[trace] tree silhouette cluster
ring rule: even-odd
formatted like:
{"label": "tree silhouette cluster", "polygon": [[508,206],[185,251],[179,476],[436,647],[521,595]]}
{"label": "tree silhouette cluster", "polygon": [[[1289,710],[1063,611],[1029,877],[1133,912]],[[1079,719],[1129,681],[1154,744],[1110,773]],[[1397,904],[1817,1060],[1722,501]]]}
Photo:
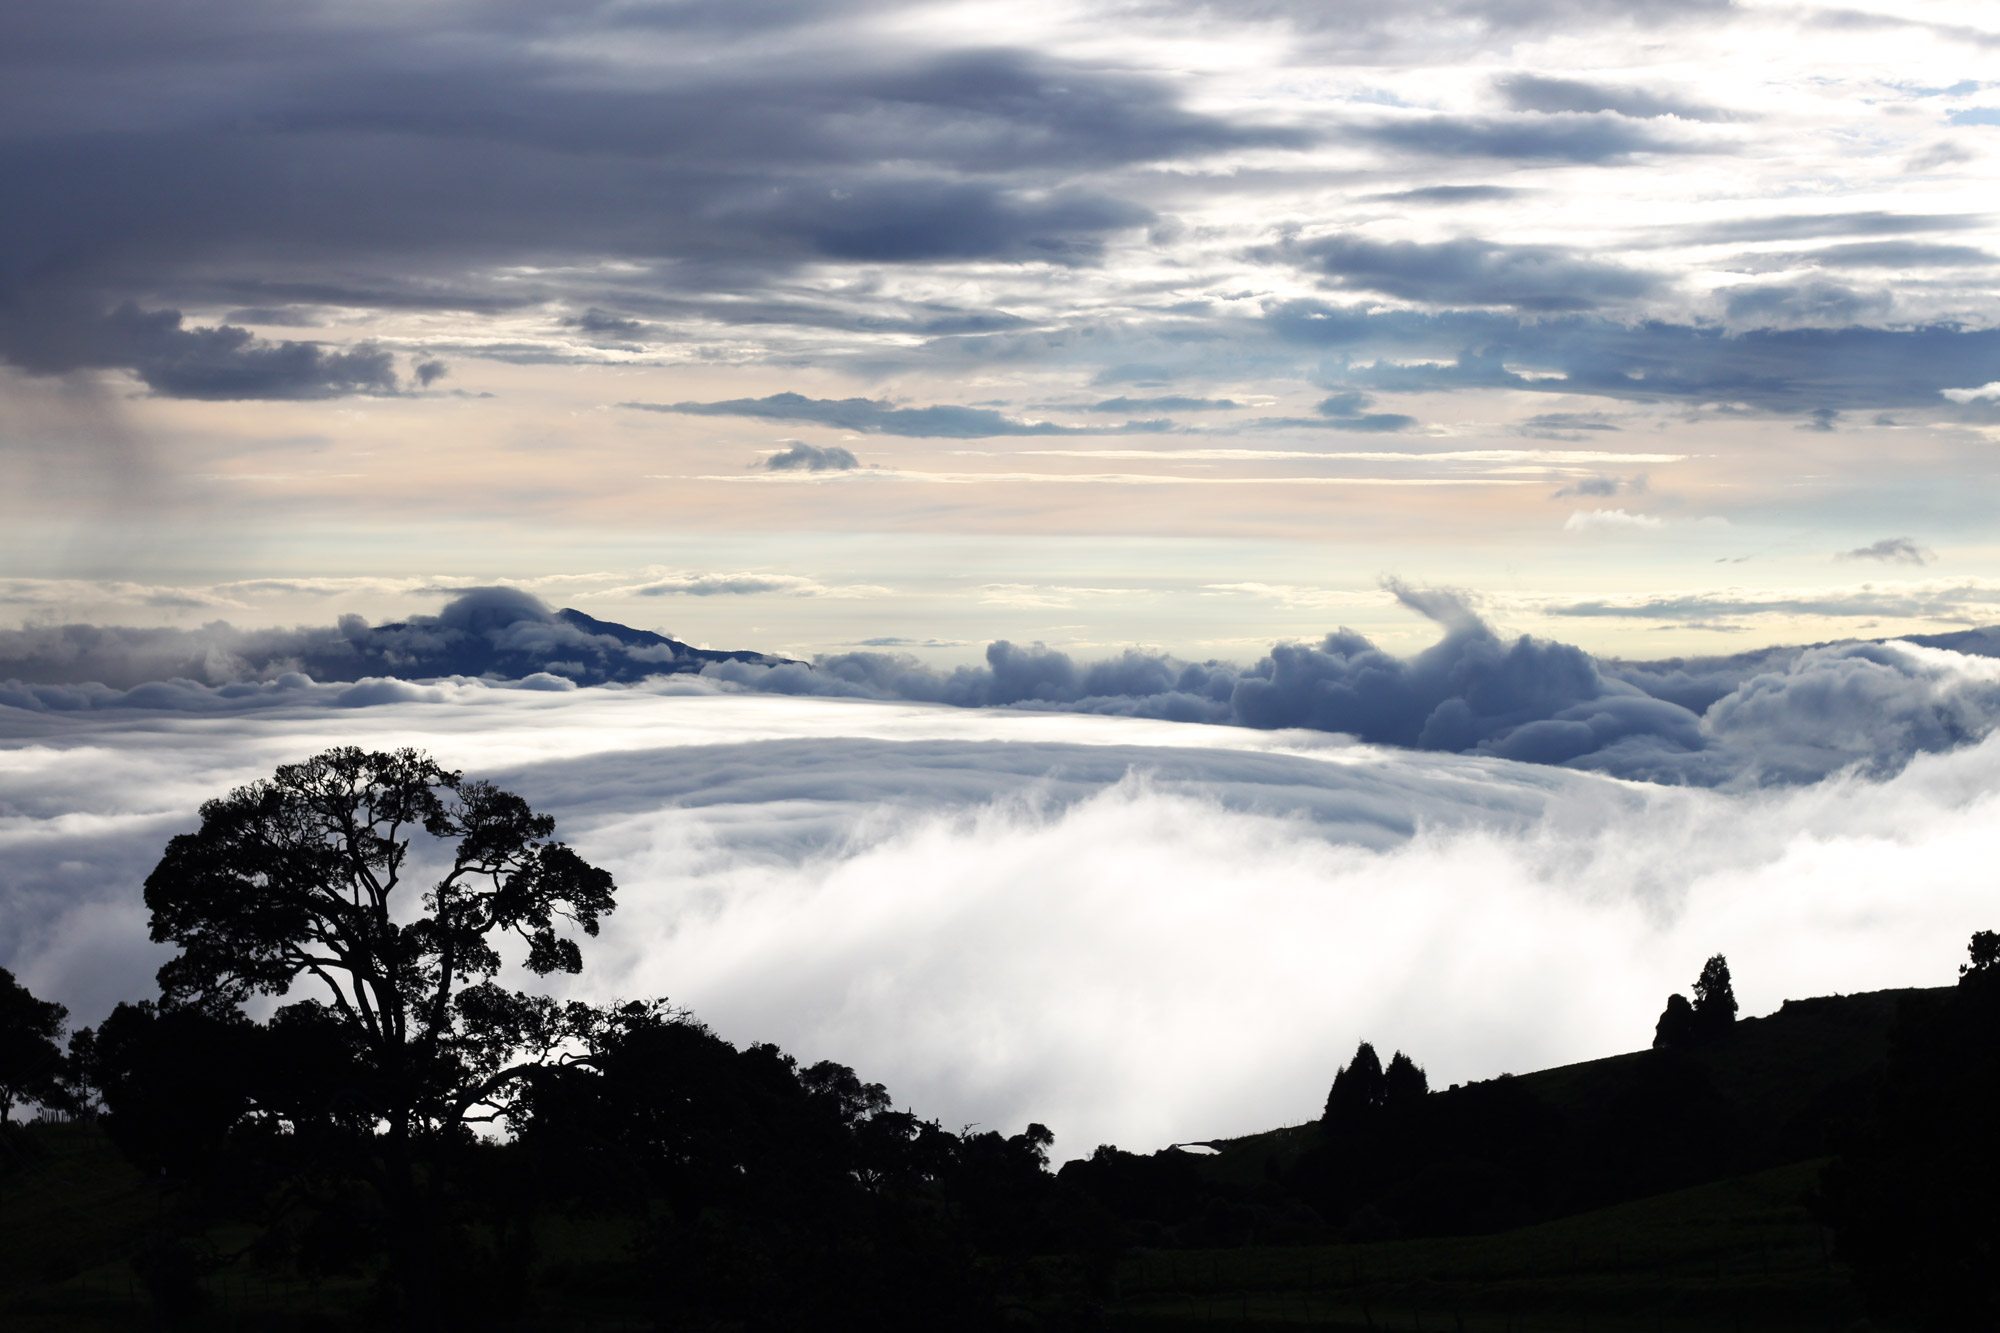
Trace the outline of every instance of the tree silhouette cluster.
{"label": "tree silhouette cluster", "polygon": [[[553,822],[514,795],[443,768],[423,754],[337,748],[203,805],[199,829],[174,838],[144,886],[154,939],[178,948],[159,973],[160,1000],[125,1004],[59,1049],[63,1013],[5,978],[0,994],[8,1101],[90,1098],[111,1138],[174,1202],[134,1266],[169,1315],[194,1317],[209,1273],[229,1264],[373,1282],[372,1323],[428,1329],[518,1318],[549,1287],[577,1308],[643,1314],[659,1328],[979,1329],[997,1318],[1003,1292],[991,1260],[1047,1249],[1048,1129],[955,1134],[894,1108],[885,1089],[830,1061],[804,1067],[771,1045],[737,1049],[662,1000],[590,1006],[500,984],[507,957],[533,976],[578,972],[583,938],[616,906],[611,877],[553,838]],[[542,1261],[537,1236],[551,1217],[600,1223],[628,1239],[594,1258]],[[285,1001],[254,1022],[244,1004],[259,997]],[[213,1237],[248,1230],[252,1244],[224,1251]]]}
{"label": "tree silhouette cluster", "polygon": [[36,998],[8,971],[0,967],[0,1122],[4,1122],[16,1106],[64,1106],[70,1066],[60,1043],[68,1017],[64,1006]]}
{"label": "tree silhouette cluster", "polygon": [[1679,993],[1670,995],[1656,1026],[1653,1046],[1657,1049],[1684,1049],[1723,1039],[1729,1035],[1736,1020],[1738,1007],[1733,991],[1730,971],[1724,955],[1716,954],[1708,959],[1694,985],[1694,1001]]}

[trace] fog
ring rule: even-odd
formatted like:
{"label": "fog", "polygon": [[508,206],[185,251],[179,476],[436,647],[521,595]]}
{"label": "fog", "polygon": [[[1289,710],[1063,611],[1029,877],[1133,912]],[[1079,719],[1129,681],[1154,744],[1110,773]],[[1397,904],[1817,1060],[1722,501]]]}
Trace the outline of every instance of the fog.
{"label": "fog", "polygon": [[290,680],[202,707],[45,712],[0,706],[0,963],[89,1023],[120,999],[147,995],[162,951],[148,942],[139,886],[169,836],[194,826],[199,801],[331,744],[417,745],[556,814],[560,834],[617,876],[621,902],[572,985],[588,997],[669,994],[734,1041],[773,1040],[802,1057],[847,1062],[924,1116],[1015,1131],[1031,1118],[1055,1129],[1059,1159],[1110,1141],[1136,1149],[1293,1123],[1316,1114],[1334,1070],[1360,1038],[1411,1052],[1439,1085],[1642,1047],[1668,991],[1687,988],[1708,953],[1728,954],[1747,1014],[1770,1011],[1786,997],[1950,981],[1968,933],[1997,925],[1989,868],[2000,860],[2000,740],[1917,757],[1886,779],[1848,770],[1811,784],[1731,792],[1655,785],[1493,757],[1372,747],[1334,735],[1099,716],[748,694],[686,676],[636,688],[551,689],[462,681],[422,686],[385,682],[364,706],[351,687]]}

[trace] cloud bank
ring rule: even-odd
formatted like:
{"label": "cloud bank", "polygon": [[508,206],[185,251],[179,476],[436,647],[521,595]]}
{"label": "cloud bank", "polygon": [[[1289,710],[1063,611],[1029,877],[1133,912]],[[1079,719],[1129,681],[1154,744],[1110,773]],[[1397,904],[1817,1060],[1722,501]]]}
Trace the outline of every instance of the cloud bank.
{"label": "cloud bank", "polygon": [[[757,653],[702,650],[654,633],[605,622],[574,610],[553,611],[538,598],[512,587],[467,589],[435,615],[416,615],[395,623],[370,627],[360,616],[342,616],[334,626],[244,630],[216,621],[196,630],[134,628],[71,624],[0,630],[0,680],[10,681],[5,699],[16,707],[172,706],[126,700],[121,692],[166,682],[215,687],[271,682],[292,672],[319,681],[357,682],[374,676],[417,680],[461,676],[518,680],[543,674],[586,686],[698,670],[714,662],[776,662]],[[750,587],[705,585],[684,581],[657,591],[697,594],[797,588],[795,579]]]}
{"label": "cloud bank", "polygon": [[1317,644],[1280,644],[1248,669],[1130,651],[1109,660],[1082,664],[1056,649],[999,642],[988,647],[985,665],[938,672],[904,656],[862,652],[779,666],[718,663],[703,674],[763,692],[925,701],[977,708],[1046,709],[1348,734],[1369,742],[1579,768],[1650,781],[1715,786],[1811,782],[1846,767],[1891,774],[1917,754],[1944,751],[1981,739],[2000,722],[2000,661],[1905,643],[1838,644],[1694,664],[1607,664],[1574,646],[1527,637],[1503,639],[1457,595],[1396,586],[1396,596],[1442,628],[1441,640],[1411,659],[1393,657],[1353,631],[1336,630]]}
{"label": "cloud bank", "polygon": [[[480,677],[550,686],[634,684],[659,675],[691,674],[712,685],[757,693],[943,704],[958,708],[1081,713],[1347,735],[1372,743],[1583,769],[1649,782],[1738,787],[1812,782],[1845,768],[1887,776],[1917,757],[1979,742],[2000,723],[2000,663],[1989,635],[1957,636],[1927,644],[1861,642],[1783,649],[1699,662],[1612,663],[1563,642],[1500,635],[1457,593],[1390,585],[1398,600],[1440,627],[1439,641],[1410,659],[1393,656],[1347,628],[1312,643],[1280,643],[1249,667],[1132,650],[1090,663],[1039,644],[990,643],[982,665],[937,669],[903,653],[872,651],[829,654],[809,663],[752,653],[706,650],[568,610],[558,612],[515,588],[472,589],[434,615],[376,627],[345,616],[336,628],[240,631],[219,622],[197,631],[118,629],[73,625],[0,632],[1,705],[43,711],[131,708],[212,711],[270,703],[313,682],[354,682],[349,702],[400,698],[401,681]],[[837,592],[795,575],[676,575],[622,591],[645,596],[826,595]]]}
{"label": "cloud bank", "polygon": [[1445,1083],[1643,1047],[1665,993],[1684,986],[1710,952],[1727,952],[1749,1014],[1793,996],[1949,981],[1969,931],[1992,926],[1987,870],[2000,854],[2000,740],[1918,759],[1890,780],[1843,775],[1803,788],[1735,793],[1638,785],[1503,759],[1363,747],[1321,734],[729,693],[695,677],[650,686],[545,693],[467,682],[363,709],[336,707],[338,685],[302,687],[290,704],[199,720],[136,712],[46,714],[0,710],[0,963],[91,1022],[116,1000],[146,993],[160,950],[147,942],[138,886],[170,835],[193,826],[199,801],[333,742],[419,745],[557,815],[560,834],[619,878],[622,905],[588,955],[581,994],[670,994],[736,1041],[774,1040],[807,1058],[837,1058],[883,1080],[906,1105],[952,1124],[1052,1124],[1062,1158],[1108,1141],[1139,1149],[1298,1122],[1316,1113],[1334,1069],[1363,1037],[1413,1052]]}

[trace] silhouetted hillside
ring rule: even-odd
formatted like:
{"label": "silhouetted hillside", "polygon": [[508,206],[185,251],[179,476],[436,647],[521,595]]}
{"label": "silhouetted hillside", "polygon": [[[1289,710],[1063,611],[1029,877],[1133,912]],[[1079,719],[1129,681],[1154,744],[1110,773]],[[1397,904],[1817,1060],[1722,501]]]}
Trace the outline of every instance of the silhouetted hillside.
{"label": "silhouetted hillside", "polygon": [[1774,1015],[1736,1022],[1725,1037],[1684,1050],[1649,1050],[1433,1091],[1374,1125],[1334,1132],[1322,1121],[1207,1144],[1214,1156],[1173,1150],[1143,1156],[1107,1148],[1065,1167],[1061,1179],[1104,1205],[1141,1244],[1193,1246],[1320,1237],[1362,1240],[1491,1232],[1829,1155],[1868,1110],[1885,1068],[1899,1009],[1906,998],[1942,992],[1893,990],[1786,1002]]}

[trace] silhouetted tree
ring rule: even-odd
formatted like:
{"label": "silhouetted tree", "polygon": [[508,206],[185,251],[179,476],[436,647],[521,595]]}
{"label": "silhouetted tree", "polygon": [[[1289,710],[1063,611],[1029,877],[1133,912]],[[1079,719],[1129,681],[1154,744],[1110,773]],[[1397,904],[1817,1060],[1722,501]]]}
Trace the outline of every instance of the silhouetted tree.
{"label": "silhouetted tree", "polygon": [[[320,983],[322,999],[371,1072],[369,1093],[392,1141],[402,1142],[501,1114],[520,1081],[561,1039],[560,1012],[545,1001],[504,991],[490,981],[503,961],[494,942],[511,933],[525,944],[525,965],[536,974],[580,971],[579,946],[557,931],[561,920],[592,936],[614,903],[612,878],[551,838],[553,819],[533,812],[521,798],[443,768],[418,751],[368,752],[350,747],[331,750],[202,806],[200,830],[174,838],[144,886],[153,939],[181,949],[158,973],[165,1005],[221,1012],[256,994],[285,995],[301,979]],[[421,913],[398,921],[413,842],[420,834],[433,843],[444,872],[421,892]]]}
{"label": "silhouetted tree", "polygon": [[1685,995],[1676,993],[1669,996],[1665,1008],[1657,1022],[1652,1046],[1656,1049],[1677,1049],[1692,1044],[1696,1037],[1697,1025],[1693,1008]]}
{"label": "silhouetted tree", "polygon": [[1385,1116],[1393,1120],[1406,1118],[1414,1114],[1429,1091],[1426,1072],[1404,1053],[1396,1051],[1384,1073],[1382,1104]]}
{"label": "silhouetted tree", "polygon": [[1707,960],[1694,986],[1692,1013],[1696,1035],[1704,1041],[1728,1035],[1735,1021],[1738,1007],[1733,991],[1729,967],[1723,955],[1717,954]]}
{"label": "silhouetted tree", "polygon": [[[593,936],[614,904],[612,878],[552,838],[553,820],[491,784],[467,780],[417,751],[373,752],[347,747],[330,750],[203,805],[199,830],[173,838],[144,886],[153,939],[180,949],[159,971],[160,1005],[127,1007],[97,1034],[95,1058],[114,1125],[133,1149],[184,1157],[218,1128],[234,1145],[229,1172],[265,1168],[262,1183],[234,1189],[236,1199],[253,1199],[298,1176],[301,1151],[321,1178],[345,1177],[372,1192],[375,1222],[348,1229],[387,1240],[392,1258],[387,1296],[418,1323],[454,1302],[490,1295],[514,1267],[482,1276],[464,1261],[471,1232],[452,1214],[452,1165],[466,1159],[470,1124],[506,1117],[535,1073],[573,1042],[581,1009],[496,985],[505,937],[516,936],[530,972],[578,972],[582,954],[565,926]],[[265,1026],[247,1024],[237,1006],[255,995],[285,996],[301,981],[317,985],[318,1001],[286,1006]]]}
{"label": "silhouetted tree", "polygon": [[61,1100],[66,1064],[60,1042],[68,1011],[59,1004],[38,999],[8,971],[0,967],[0,1122],[4,1122],[17,1104],[32,1106]]}
{"label": "silhouetted tree", "polygon": [[1046,1190],[1048,1130],[1032,1125],[1023,1136],[955,1135],[891,1108],[886,1091],[832,1061],[804,1067],[768,1044],[739,1050],[687,1016],[658,1001],[587,1011],[577,1019],[588,1045],[570,1061],[538,1071],[518,1112],[518,1144],[541,1173],[587,1210],[639,1222],[637,1247],[661,1328],[876,1329],[984,1328],[994,1308],[971,1247],[1002,1253],[1032,1248]]}
{"label": "silhouetted tree", "polygon": [[1327,1098],[1322,1123],[1326,1130],[1336,1134],[1360,1131],[1372,1124],[1375,1113],[1382,1104],[1386,1082],[1382,1065],[1372,1044],[1362,1041],[1351,1061],[1337,1070]]}
{"label": "silhouetted tree", "polygon": [[1980,931],[1972,934],[1968,948],[1969,961],[1961,965],[1959,970],[1961,978],[1992,973],[2000,973],[2000,932]]}
{"label": "silhouetted tree", "polygon": [[1733,992],[1730,972],[1724,955],[1717,954],[1707,960],[1693,987],[1694,997],[1692,1004],[1681,994],[1671,994],[1656,1024],[1653,1047],[1660,1050],[1681,1049],[1727,1036],[1732,1030],[1738,1007]]}

